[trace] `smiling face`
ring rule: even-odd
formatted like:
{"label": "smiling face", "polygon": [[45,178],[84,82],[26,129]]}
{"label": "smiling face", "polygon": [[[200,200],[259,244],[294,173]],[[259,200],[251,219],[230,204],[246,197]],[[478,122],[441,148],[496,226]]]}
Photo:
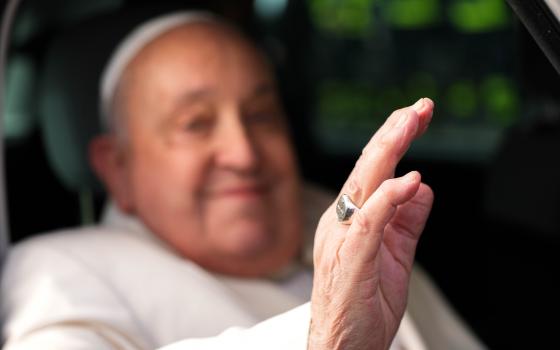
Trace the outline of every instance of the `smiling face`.
{"label": "smiling face", "polygon": [[[125,71],[118,90],[118,109],[125,135],[118,150],[112,175],[101,174],[121,209],[134,214],[157,235],[182,255],[204,267],[221,273],[249,276],[263,275],[279,269],[294,257],[301,243],[298,177],[293,153],[274,79],[269,68],[257,50],[241,36],[223,25],[208,23],[196,23],[174,28],[150,43],[133,59]],[[116,189],[115,183],[124,188]]]}

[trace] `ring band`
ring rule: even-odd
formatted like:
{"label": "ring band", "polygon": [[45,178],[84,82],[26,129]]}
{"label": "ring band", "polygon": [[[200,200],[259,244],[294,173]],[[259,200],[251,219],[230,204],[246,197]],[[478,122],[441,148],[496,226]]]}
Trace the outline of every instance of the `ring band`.
{"label": "ring band", "polygon": [[342,194],[339,199],[336,206],[336,211],[339,222],[343,224],[350,224],[352,215],[359,209],[353,202],[347,194]]}

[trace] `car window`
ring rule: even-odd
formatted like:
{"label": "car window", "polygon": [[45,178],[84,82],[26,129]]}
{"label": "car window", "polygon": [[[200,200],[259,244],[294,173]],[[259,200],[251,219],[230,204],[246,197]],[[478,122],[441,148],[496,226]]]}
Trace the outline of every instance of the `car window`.
{"label": "car window", "polygon": [[[365,142],[393,109],[411,104],[421,96],[431,97],[437,105],[431,130],[414,144],[399,168],[399,173],[418,169],[437,195],[433,211],[416,255],[446,296],[479,337],[491,347],[518,347],[512,333],[525,331],[540,332],[540,324],[528,325],[511,316],[512,309],[529,319],[560,291],[549,282],[557,272],[554,258],[560,246],[560,188],[558,184],[560,140],[560,78],[507,4],[500,0],[269,0],[237,1],[216,0],[210,1],[160,1],[158,11],[188,6],[210,8],[243,27],[262,45],[276,68],[304,179],[335,191],[346,178]],[[91,1],[64,0],[50,1],[29,0],[22,3],[15,20],[6,63],[3,130],[9,221],[13,243],[42,232],[93,221],[99,216],[106,198],[95,186],[77,189],[67,184],[57,169],[56,156],[48,152],[48,137],[66,140],[69,136],[56,127],[48,131],[39,101],[49,100],[43,91],[54,91],[44,84],[51,50],[64,37],[89,21],[99,21],[113,14],[152,7],[154,2],[115,0]],[[535,288],[540,282],[546,288]]]}

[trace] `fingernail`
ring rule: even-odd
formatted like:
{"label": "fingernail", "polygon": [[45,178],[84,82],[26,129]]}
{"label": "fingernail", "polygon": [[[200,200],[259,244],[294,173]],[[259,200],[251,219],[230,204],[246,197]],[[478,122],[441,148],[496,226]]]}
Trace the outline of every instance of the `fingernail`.
{"label": "fingernail", "polygon": [[412,107],[418,114],[422,109],[423,105],[424,107],[425,101],[424,103],[424,98],[420,98]]}

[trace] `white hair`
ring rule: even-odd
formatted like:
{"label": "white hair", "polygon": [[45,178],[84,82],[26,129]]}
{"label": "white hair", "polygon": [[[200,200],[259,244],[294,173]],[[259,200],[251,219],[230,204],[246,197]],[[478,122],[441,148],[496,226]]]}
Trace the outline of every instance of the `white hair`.
{"label": "white hair", "polygon": [[170,30],[181,25],[192,23],[207,22],[216,22],[217,18],[213,15],[207,12],[199,11],[188,11],[184,12],[177,12],[160,16],[152,19],[138,26],[122,40],[112,54],[102,73],[99,88],[99,104],[101,116],[101,125],[107,130],[114,130],[117,126],[114,110],[114,99],[121,79],[124,71],[132,59],[149,43]]}

